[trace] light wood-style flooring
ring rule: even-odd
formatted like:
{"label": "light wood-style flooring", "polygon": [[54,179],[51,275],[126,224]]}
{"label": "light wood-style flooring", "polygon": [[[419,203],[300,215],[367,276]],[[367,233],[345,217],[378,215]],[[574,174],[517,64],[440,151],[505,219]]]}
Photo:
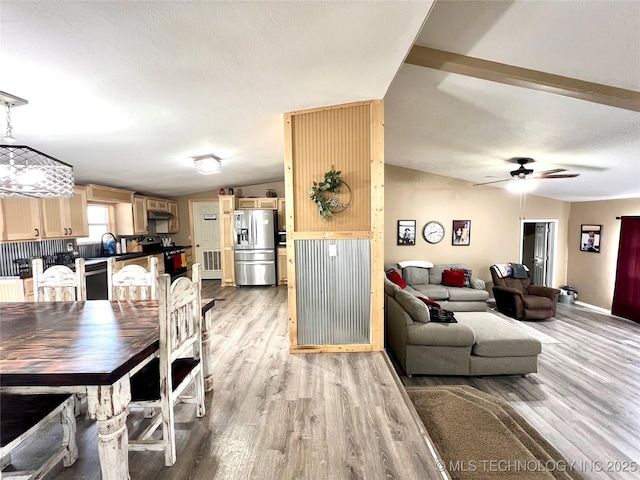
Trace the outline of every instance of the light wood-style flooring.
{"label": "light wood-style flooring", "polygon": [[[559,304],[556,318],[540,322],[522,322],[528,326],[550,337],[549,342],[543,344],[538,373],[529,376],[461,377],[405,376],[400,367],[396,366],[405,385],[470,385],[502,398],[513,406],[564,455],[568,462],[575,461],[586,479],[640,479],[640,324],[594,311],[578,305],[565,305]],[[631,462],[636,462],[636,472],[622,471]]]}
{"label": "light wood-style flooring", "polygon": [[[214,330],[216,377],[213,392],[207,394],[207,415],[201,419],[196,418],[193,405],[178,405],[177,410],[177,463],[172,467],[164,467],[162,452],[133,452],[129,454],[130,473],[132,480],[171,479],[263,479],[267,480],[302,479],[435,479],[439,476],[433,459],[384,353],[330,354],[289,354],[287,295],[285,287],[218,288],[219,282],[205,281],[203,296],[216,298]],[[73,466],[56,471],[54,479],[100,479],[95,423],[86,419],[79,422],[79,458]],[[138,428],[142,418],[141,412],[131,412],[128,423],[130,429]],[[52,434],[42,436],[43,450],[50,441]],[[17,453],[13,459],[17,464],[23,459]]]}

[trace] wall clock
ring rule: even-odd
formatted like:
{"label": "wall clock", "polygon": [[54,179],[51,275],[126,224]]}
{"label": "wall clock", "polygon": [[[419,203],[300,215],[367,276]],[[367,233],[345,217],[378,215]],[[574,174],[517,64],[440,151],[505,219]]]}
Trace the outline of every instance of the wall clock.
{"label": "wall clock", "polygon": [[423,228],[422,234],[425,241],[429,243],[434,244],[439,243],[444,237],[444,227],[439,222],[435,221],[428,221]]}

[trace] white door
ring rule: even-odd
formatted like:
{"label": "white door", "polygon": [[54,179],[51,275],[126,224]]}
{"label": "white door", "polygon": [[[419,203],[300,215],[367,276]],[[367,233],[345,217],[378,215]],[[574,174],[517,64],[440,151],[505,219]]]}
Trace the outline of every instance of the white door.
{"label": "white door", "polygon": [[221,262],[220,239],[220,223],[218,202],[202,201],[204,202],[192,202],[193,217],[194,225],[194,233],[195,257],[200,264],[203,279],[222,279]]}

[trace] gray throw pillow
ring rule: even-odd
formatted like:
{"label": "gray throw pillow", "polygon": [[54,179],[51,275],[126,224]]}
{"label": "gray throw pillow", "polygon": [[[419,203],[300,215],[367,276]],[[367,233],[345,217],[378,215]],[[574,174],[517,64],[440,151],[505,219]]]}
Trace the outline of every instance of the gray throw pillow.
{"label": "gray throw pillow", "polygon": [[384,290],[386,294],[394,298],[397,292],[402,290],[400,287],[392,282],[385,276],[384,281]]}
{"label": "gray throw pillow", "polygon": [[429,269],[425,268],[417,267],[407,267],[402,270],[402,274],[403,278],[407,284],[411,285],[428,284],[429,282]]}
{"label": "gray throw pillow", "polygon": [[430,319],[429,311],[425,303],[420,300],[416,297],[407,292],[401,290],[396,293],[395,299],[411,317],[415,322],[428,323]]}

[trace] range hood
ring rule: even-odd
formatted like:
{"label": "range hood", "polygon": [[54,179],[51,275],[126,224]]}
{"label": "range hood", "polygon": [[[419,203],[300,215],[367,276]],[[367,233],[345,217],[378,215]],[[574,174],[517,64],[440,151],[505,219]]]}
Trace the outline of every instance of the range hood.
{"label": "range hood", "polygon": [[151,211],[147,211],[147,218],[150,220],[164,220],[173,219],[174,215],[168,212]]}

